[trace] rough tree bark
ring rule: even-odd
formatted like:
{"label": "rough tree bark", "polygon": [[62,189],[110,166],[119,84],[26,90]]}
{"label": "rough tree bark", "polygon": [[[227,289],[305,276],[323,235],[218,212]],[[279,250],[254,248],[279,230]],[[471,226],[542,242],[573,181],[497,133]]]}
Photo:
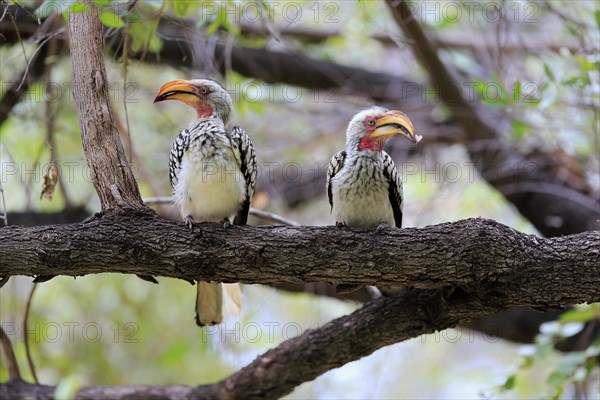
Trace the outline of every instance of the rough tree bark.
{"label": "rough tree bark", "polygon": [[[310,330],[295,338],[288,340],[260,356],[250,364],[219,383],[195,387],[171,385],[108,387],[88,387],[81,389],[76,399],[146,398],[152,396],[168,399],[199,398],[214,398],[275,399],[290,392],[301,383],[311,380],[325,372],[367,355],[384,346],[424,334],[452,327],[462,322],[518,305],[544,309],[560,307],[567,302],[600,301],[599,247],[600,233],[591,232],[558,239],[542,239],[519,233],[492,221],[470,220],[424,229],[437,231],[440,235],[429,252],[433,258],[439,245],[443,250],[438,262],[443,262],[442,269],[448,269],[455,258],[461,259],[465,270],[454,275],[463,284],[435,289],[413,289],[403,296],[377,299],[351,314],[334,320],[318,329]],[[54,386],[34,385],[17,380],[0,385],[0,397],[5,398],[21,398],[34,396],[39,399],[52,399]],[[330,228],[312,228],[321,231],[324,241],[340,234],[341,240],[358,238],[373,242],[373,232],[352,233]],[[479,225],[478,235],[467,235],[466,242],[453,249],[447,241],[451,231],[469,233],[468,226]],[[406,244],[430,243],[425,238],[436,237],[432,231],[423,235],[403,234]],[[487,253],[482,258],[492,260],[490,274],[479,270],[477,258],[472,253]],[[281,267],[279,274],[293,281],[301,279],[295,268]],[[207,224],[202,227],[203,233],[222,231],[217,224]],[[469,242],[469,237],[475,237],[475,243],[483,239],[490,248],[482,248]],[[254,251],[274,256],[270,251],[261,251],[262,245],[256,245]],[[446,283],[426,278],[428,285],[442,285]],[[534,277],[521,270],[529,271],[539,269],[539,273]],[[540,265],[522,265],[535,262],[536,257],[542,258]],[[264,233],[282,228],[261,228]],[[423,279],[415,276],[415,283],[423,283]],[[307,242],[299,246],[311,248]],[[262,281],[262,272],[255,277]],[[246,238],[248,242],[262,239]],[[178,229],[186,230],[182,225],[177,225]],[[571,265],[570,271],[563,263]],[[524,249],[527,257],[520,253]]]}
{"label": "rough tree bark", "polygon": [[[69,42],[74,78],[73,90],[79,117],[83,146],[91,173],[93,183],[100,198],[101,206],[104,212],[116,209],[129,208],[145,208],[124,151],[115,125],[109,97],[108,84],[104,64],[103,41],[103,32],[96,7],[92,6],[89,12],[73,13],[69,14]],[[87,5],[93,4],[88,0]]]}
{"label": "rough tree bark", "polygon": [[[559,298],[564,305],[597,300],[600,293],[600,232],[594,231],[563,237],[547,239],[521,233],[491,220],[472,219],[421,228],[392,229],[376,236],[370,230],[342,229],[334,227],[233,227],[227,230],[218,229],[218,224],[202,223],[191,234],[183,224],[167,221],[150,212],[126,212],[115,218],[104,217],[85,223],[35,227],[31,228],[11,226],[0,229],[0,257],[3,261],[2,275],[63,275],[78,276],[106,271],[180,278],[263,284],[320,282],[367,285],[408,285],[420,288],[433,288],[451,285],[473,292],[486,292],[506,296],[505,290],[516,296],[533,299],[541,305],[546,301],[556,303]],[[520,280],[538,282],[542,286],[515,284]]]}

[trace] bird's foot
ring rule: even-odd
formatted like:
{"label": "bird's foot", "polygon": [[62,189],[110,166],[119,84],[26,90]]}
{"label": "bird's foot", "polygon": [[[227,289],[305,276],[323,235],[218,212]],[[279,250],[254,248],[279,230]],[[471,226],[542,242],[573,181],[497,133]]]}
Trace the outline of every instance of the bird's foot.
{"label": "bird's foot", "polygon": [[224,218],[223,222],[222,220],[223,227],[224,229],[228,229],[231,225],[231,223],[229,219],[228,218]]}
{"label": "bird's foot", "polygon": [[96,219],[101,218],[103,214],[102,212],[97,212],[83,220],[82,223],[87,223],[91,222]]}
{"label": "bird's foot", "polygon": [[194,218],[190,215],[188,215],[188,216],[184,218],[184,222],[187,227],[192,231],[193,231],[193,227],[195,222]]}
{"label": "bird's foot", "polygon": [[377,225],[375,229],[375,234],[379,234],[389,228],[390,228],[390,225],[386,223],[381,223]]}
{"label": "bird's foot", "polygon": [[336,221],[335,224],[336,227],[341,228],[345,227],[346,225],[346,223],[342,221]]}

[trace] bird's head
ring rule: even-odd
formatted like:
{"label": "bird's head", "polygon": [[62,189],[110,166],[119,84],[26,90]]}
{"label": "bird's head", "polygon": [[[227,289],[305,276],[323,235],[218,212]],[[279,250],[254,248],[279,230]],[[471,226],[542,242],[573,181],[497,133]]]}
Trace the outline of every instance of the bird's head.
{"label": "bird's head", "polygon": [[193,107],[196,111],[199,117],[208,117],[215,113],[227,124],[232,108],[232,101],[228,92],[216,81],[209,79],[195,79],[191,80],[174,80],[166,83],[160,88],[159,92],[154,101],[154,103],[166,100],[179,100]]}
{"label": "bird's head", "polygon": [[347,137],[346,144],[348,148],[363,151],[369,150],[374,151],[381,151],[386,140],[393,135],[403,135],[415,144],[419,141],[421,137],[415,134],[413,124],[403,112],[395,110],[391,110],[381,107],[375,106],[362,111],[355,115],[349,123],[346,136]]}

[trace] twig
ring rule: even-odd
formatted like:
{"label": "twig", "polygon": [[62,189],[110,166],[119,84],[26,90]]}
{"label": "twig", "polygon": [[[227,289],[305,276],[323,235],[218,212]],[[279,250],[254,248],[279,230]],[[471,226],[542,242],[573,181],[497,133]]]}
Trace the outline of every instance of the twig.
{"label": "twig", "polygon": [[173,203],[173,199],[172,197],[168,197],[164,196],[166,197],[154,197],[146,198],[142,201],[147,205],[150,205],[167,204]]}
{"label": "twig", "polygon": [[[56,114],[52,109],[52,103],[48,97],[45,103],[46,136],[46,143],[50,152],[50,165],[56,166],[57,156],[56,144],[54,138],[55,118]],[[52,69],[56,63],[56,58],[55,57],[61,50],[63,46],[63,43],[56,40],[50,40],[48,43],[48,54],[45,61],[45,81],[48,86],[51,82]],[[73,204],[69,195],[62,173],[58,173],[58,182],[62,192],[66,208],[71,208]]]}
{"label": "twig", "polygon": [[28,319],[34,293],[37,287],[37,283],[34,283],[30,292],[28,298],[23,319],[23,340],[26,352],[29,367],[35,383],[39,384],[34,363],[31,354],[28,337]]}
{"label": "twig", "polygon": [[9,376],[9,381],[17,380],[21,380],[21,377],[17,361],[9,338],[0,324],[0,345],[4,353]]}
{"label": "twig", "polygon": [[8,226],[8,219],[7,212],[6,203],[3,186],[1,180],[0,182],[0,218],[3,222],[4,226]]}
{"label": "twig", "polygon": [[26,79],[28,75],[28,71],[31,65],[37,54],[38,54],[48,41],[62,34],[67,30],[63,27],[49,34],[38,46],[34,51],[30,59],[28,60],[26,68],[19,85],[17,88],[17,91],[20,90]]}
{"label": "twig", "polygon": [[[254,208],[250,208],[250,214],[258,218],[264,219],[283,224],[287,226],[298,227],[302,225],[294,221],[274,213],[269,212],[261,210]],[[173,197],[152,197],[144,199],[144,203],[148,205],[169,204],[173,202]]]}
{"label": "twig", "polygon": [[250,214],[256,217],[275,222],[281,223],[288,226],[297,227],[301,226],[300,224],[294,221],[279,215],[254,208],[250,208]]}

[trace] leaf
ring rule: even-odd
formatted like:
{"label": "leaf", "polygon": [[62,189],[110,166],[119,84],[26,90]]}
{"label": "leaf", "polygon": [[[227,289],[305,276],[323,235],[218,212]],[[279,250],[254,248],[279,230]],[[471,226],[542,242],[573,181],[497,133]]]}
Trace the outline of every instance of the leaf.
{"label": "leaf", "polygon": [[534,363],[534,358],[531,356],[528,356],[524,357],[523,363],[520,368],[523,369],[528,369],[532,367]]}
{"label": "leaf", "polygon": [[595,18],[598,29],[600,29],[600,10],[596,10],[595,13]]}
{"label": "leaf", "polygon": [[574,76],[560,82],[563,83],[561,84],[568,86],[572,86],[580,80],[580,77]]}
{"label": "leaf", "polygon": [[102,10],[100,16],[100,20],[105,26],[115,28],[119,28],[125,26],[124,22],[119,15],[112,11],[108,10]]}
{"label": "leaf", "polygon": [[143,50],[147,50],[154,53],[159,52],[162,46],[162,42],[156,31],[157,22],[153,22],[151,23],[147,22],[143,24],[140,23],[132,24],[128,30],[132,40],[131,47],[134,52],[138,52]]}
{"label": "leaf", "polygon": [[48,171],[44,177],[44,185],[40,196],[40,200],[47,197],[48,200],[52,200],[55,188],[58,181],[58,171],[55,165],[53,163],[48,167]]}
{"label": "leaf", "polygon": [[510,375],[512,376],[509,376],[505,383],[501,387],[505,390],[511,390],[515,387],[516,381],[516,376],[514,375]]}
{"label": "leaf", "polygon": [[530,129],[530,125],[522,121],[516,119],[512,119],[511,123],[513,130],[513,136],[517,139],[522,139],[527,131]]}
{"label": "leaf", "polygon": [[546,74],[550,81],[555,81],[555,77],[553,73],[547,63],[544,63],[544,70]]}
{"label": "leaf", "polygon": [[207,36],[209,36],[216,32],[216,30],[220,27],[220,23],[218,19],[215,19],[215,20],[211,22],[207,28],[206,27],[205,34]]}
{"label": "leaf", "polygon": [[503,91],[502,86],[497,83],[490,85],[490,82],[480,80],[475,82],[474,90],[479,94],[481,102],[486,105],[491,106],[506,106],[506,100]]}
{"label": "leaf", "polygon": [[595,304],[587,308],[581,309],[577,309],[566,312],[561,315],[559,320],[561,324],[564,324],[574,322],[586,322],[600,316],[600,304]]}
{"label": "leaf", "polygon": [[139,11],[135,8],[132,9],[120,15],[122,20],[125,22],[130,22],[128,23],[136,22],[140,22],[141,20],[141,15]]}
{"label": "leaf", "polygon": [[591,357],[587,359],[585,365],[585,369],[587,373],[587,375],[589,375],[597,364],[597,360],[596,357]]}
{"label": "leaf", "polygon": [[548,384],[556,387],[561,386],[566,383],[569,379],[569,375],[561,371],[555,371],[550,374],[550,375],[547,380]]}
{"label": "leaf", "polygon": [[554,389],[556,390],[553,396],[552,395],[552,400],[559,400],[564,390],[564,387],[562,386],[558,386]]}
{"label": "leaf", "polygon": [[100,7],[102,7],[106,6],[110,4],[111,0],[93,0],[93,3]]}
{"label": "leaf", "polygon": [[76,2],[78,3],[73,3],[69,8],[69,12],[72,13],[81,13],[89,11],[90,7],[86,4],[81,2]]}
{"label": "leaf", "polygon": [[188,0],[173,0],[171,3],[172,8],[176,16],[180,17],[184,17],[186,16],[192,1]]}

